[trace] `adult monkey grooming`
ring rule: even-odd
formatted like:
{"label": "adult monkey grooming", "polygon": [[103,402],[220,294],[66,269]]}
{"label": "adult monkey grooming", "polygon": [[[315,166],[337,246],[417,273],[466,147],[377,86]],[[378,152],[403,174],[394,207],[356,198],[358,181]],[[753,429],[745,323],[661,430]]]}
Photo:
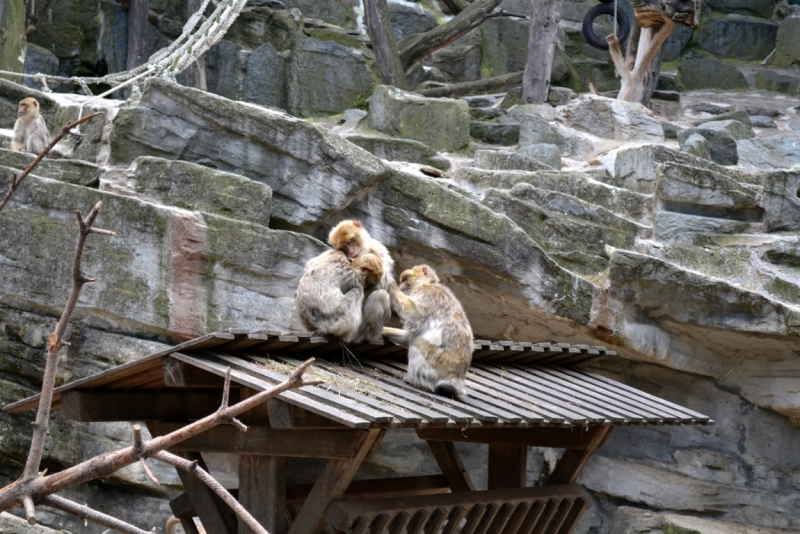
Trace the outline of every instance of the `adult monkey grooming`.
{"label": "adult monkey grooming", "polygon": [[451,397],[466,396],[465,378],[471,362],[473,347],[472,331],[464,309],[450,289],[441,284],[436,272],[427,265],[419,265],[402,273],[399,287],[392,282],[389,292],[393,306],[403,322],[403,329],[384,327],[382,333],[397,344],[408,347],[408,372],[406,380],[416,387]]}
{"label": "adult monkey grooming", "polygon": [[14,126],[11,149],[15,151],[23,151],[35,154],[38,154],[50,143],[51,139],[43,118],[39,112],[39,104],[37,100],[29,97],[20,101],[18,111],[18,118]]}
{"label": "adult monkey grooming", "polygon": [[354,220],[346,220],[341,222],[332,229],[329,235],[328,242],[334,248],[342,251],[355,263],[357,259],[375,255],[379,260],[383,267],[382,275],[374,286],[366,288],[360,329],[354,340],[358,342],[379,340],[384,323],[391,317],[391,306],[388,289],[393,277],[394,262],[388,250],[382,243],[371,237],[360,221]]}
{"label": "adult monkey grooming", "polygon": [[296,292],[296,303],[298,315],[304,327],[308,330],[318,333],[335,335],[348,343],[357,339],[362,321],[362,306],[364,299],[364,285],[368,274],[381,267],[379,261],[372,262],[363,260],[355,265],[342,251],[330,249],[308,261]]}

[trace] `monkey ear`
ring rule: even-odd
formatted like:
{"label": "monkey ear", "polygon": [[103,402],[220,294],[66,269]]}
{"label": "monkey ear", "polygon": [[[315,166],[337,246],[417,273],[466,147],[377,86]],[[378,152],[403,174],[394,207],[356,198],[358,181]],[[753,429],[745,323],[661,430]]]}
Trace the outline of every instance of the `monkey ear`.
{"label": "monkey ear", "polygon": [[359,221],[353,221],[353,225],[357,228],[362,228],[362,223]]}
{"label": "monkey ear", "polygon": [[429,276],[429,269],[427,265],[422,265],[420,269],[421,273],[425,276]]}

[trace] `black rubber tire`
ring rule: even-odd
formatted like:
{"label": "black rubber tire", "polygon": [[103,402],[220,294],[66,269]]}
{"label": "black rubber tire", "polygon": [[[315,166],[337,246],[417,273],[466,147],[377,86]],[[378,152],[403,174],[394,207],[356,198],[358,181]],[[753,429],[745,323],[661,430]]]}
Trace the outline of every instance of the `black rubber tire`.
{"label": "black rubber tire", "polygon": [[[605,39],[597,36],[594,32],[593,27],[594,21],[598,16],[605,15],[614,16],[614,4],[602,3],[595,6],[588,11],[583,21],[582,32],[584,37],[589,44],[597,49],[608,50],[608,44]],[[624,11],[618,8],[617,17],[617,35],[621,45],[626,42],[630,34],[631,26],[628,17]]]}
{"label": "black rubber tire", "polygon": [[616,0],[599,0],[600,3],[612,3]]}

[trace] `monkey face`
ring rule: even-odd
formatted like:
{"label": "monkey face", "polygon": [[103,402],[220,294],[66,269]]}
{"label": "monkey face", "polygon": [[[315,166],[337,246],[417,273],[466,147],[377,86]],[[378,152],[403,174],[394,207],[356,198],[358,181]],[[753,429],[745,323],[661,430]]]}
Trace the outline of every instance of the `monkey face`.
{"label": "monkey face", "polygon": [[26,116],[28,113],[28,104],[23,101],[19,105],[18,112],[18,116],[21,117]]}
{"label": "monkey face", "polygon": [[33,98],[28,97],[20,101],[18,111],[18,117],[34,116],[37,114],[39,105],[37,101]]}

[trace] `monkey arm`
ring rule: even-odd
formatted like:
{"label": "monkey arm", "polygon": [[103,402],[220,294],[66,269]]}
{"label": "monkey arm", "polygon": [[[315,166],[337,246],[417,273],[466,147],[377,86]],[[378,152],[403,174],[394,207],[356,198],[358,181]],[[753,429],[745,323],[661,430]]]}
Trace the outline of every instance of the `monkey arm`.
{"label": "monkey arm", "polygon": [[382,335],[388,338],[395,343],[401,346],[408,347],[412,336],[410,332],[405,330],[388,327],[384,327],[382,330]]}
{"label": "monkey arm", "polygon": [[412,299],[399,290],[395,282],[393,281],[389,288],[389,295],[393,306],[402,319],[408,318],[414,314],[416,307]]}

